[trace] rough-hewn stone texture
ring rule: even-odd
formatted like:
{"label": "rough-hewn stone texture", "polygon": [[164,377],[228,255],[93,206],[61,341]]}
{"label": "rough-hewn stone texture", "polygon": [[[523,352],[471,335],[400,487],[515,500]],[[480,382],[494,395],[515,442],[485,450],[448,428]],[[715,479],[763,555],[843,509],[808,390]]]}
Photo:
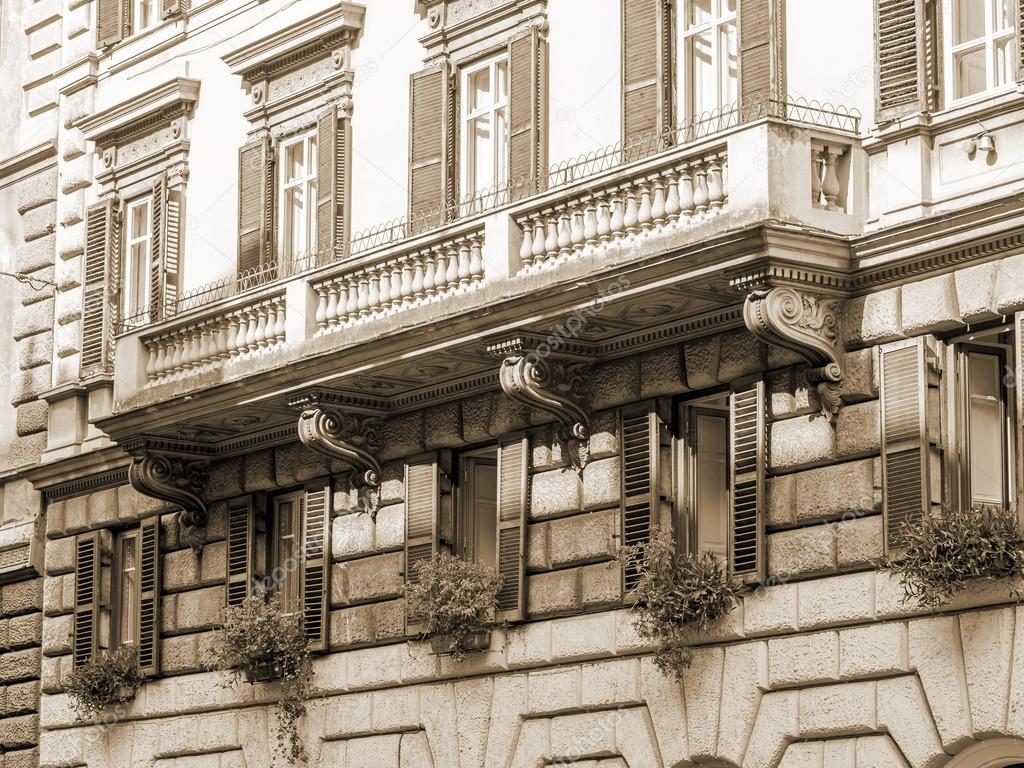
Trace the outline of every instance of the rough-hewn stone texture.
{"label": "rough-hewn stone texture", "polygon": [[718,375],[721,344],[721,340],[718,334],[697,340],[689,341],[684,344],[684,355],[687,385],[694,390],[712,386],[718,383]]}
{"label": "rough-hewn stone texture", "polygon": [[834,458],[836,449],[836,431],[830,423],[822,417],[801,417],[775,422],[771,425],[769,468],[776,471],[789,469],[829,461]]}
{"label": "rough-hewn stone texture", "polygon": [[582,503],[582,483],[578,475],[573,470],[563,469],[534,474],[531,479],[530,514],[531,519],[542,519],[580,510]]}
{"label": "rough-hewn stone texture", "polygon": [[590,407],[594,409],[604,409],[639,400],[640,390],[640,359],[636,356],[596,366],[591,371],[589,377],[590,392],[589,390]]}
{"label": "rough-hewn stone texture", "polygon": [[678,394],[688,390],[685,377],[682,345],[673,345],[640,355],[640,397],[645,398]]}
{"label": "rough-hewn stone texture", "polygon": [[844,343],[854,346],[889,341],[902,337],[900,299],[900,288],[892,288],[851,299],[846,302],[841,327]]}

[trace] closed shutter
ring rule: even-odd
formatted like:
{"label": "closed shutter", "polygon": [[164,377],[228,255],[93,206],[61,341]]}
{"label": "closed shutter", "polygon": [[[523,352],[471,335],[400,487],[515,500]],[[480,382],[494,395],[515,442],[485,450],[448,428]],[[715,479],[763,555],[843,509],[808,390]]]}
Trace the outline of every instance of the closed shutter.
{"label": "closed shutter", "polygon": [[78,536],[76,540],[75,571],[75,607],[73,657],[73,665],[76,669],[92,660],[98,651],[98,635],[100,575],[100,541],[98,531]]}
{"label": "closed shutter", "polygon": [[183,0],[162,0],[162,18],[167,19],[182,12],[183,8]]}
{"label": "closed shutter", "polygon": [[159,515],[143,520],[140,524],[140,542],[141,554],[140,558],[139,603],[139,637],[138,660],[141,673],[148,676],[157,675],[160,670],[159,656],[160,642],[160,558],[159,543],[160,521]]}
{"label": "closed shutter", "polygon": [[303,520],[303,540],[304,562],[302,599],[304,628],[309,646],[312,650],[326,650],[328,646],[328,601],[330,562],[329,535],[331,516],[330,512],[331,500],[330,484],[326,483],[306,490]]}
{"label": "closed shutter", "polygon": [[886,554],[897,557],[906,543],[906,529],[919,523],[931,506],[932,484],[940,479],[935,450],[929,437],[929,410],[933,421],[937,422],[937,375],[930,363],[930,353],[923,338],[884,347],[880,353],[880,374],[883,518]]}
{"label": "closed shutter", "polygon": [[239,151],[239,212],[238,271],[239,276],[251,278],[262,266],[271,260],[270,239],[273,171],[269,137],[263,137],[241,147]]}
{"label": "closed shutter", "polygon": [[[437,549],[437,530],[440,499],[437,455],[431,454],[409,461],[406,465],[405,483],[406,501],[406,536],[404,573],[406,585],[413,584],[418,580],[417,564],[432,559]],[[421,618],[406,611],[406,634],[420,633],[424,629]]]}
{"label": "closed shutter", "polygon": [[122,0],[97,0],[97,47],[102,48],[117,43],[123,38],[126,19],[125,14],[126,3]]}
{"label": "closed shutter", "polygon": [[915,112],[934,110],[937,106],[937,84],[938,78],[935,3],[930,0],[875,0],[875,40],[877,69],[876,94],[877,120],[887,122]]}
{"label": "closed shutter", "polygon": [[[621,410],[622,528],[622,544],[627,547],[645,544],[650,540],[658,506],[659,448],[657,418],[653,409],[647,404]],[[623,574],[625,591],[631,590],[639,580],[640,572],[633,561],[626,563]]]}
{"label": "closed shutter", "polygon": [[749,119],[756,119],[767,114],[781,115],[786,96],[785,69],[785,29],[784,0],[739,0],[739,49],[740,53],[739,84],[742,114]]}
{"label": "closed shutter", "polygon": [[499,620],[517,621],[525,619],[525,595],[524,554],[529,483],[528,466],[528,444],[526,436],[503,440],[498,447],[498,476],[497,537],[498,571],[502,579],[502,586],[498,596]]}
{"label": "closed shutter", "polygon": [[730,469],[731,503],[729,546],[729,563],[731,576],[744,581],[761,581],[764,577],[763,509],[765,502],[765,459],[767,451],[764,386],[763,380],[759,379],[739,384],[730,395],[730,443],[732,450],[732,464]]}
{"label": "closed shutter", "polygon": [[317,251],[325,263],[343,255],[348,242],[347,233],[348,206],[347,159],[349,152],[350,131],[349,120],[341,114],[336,106],[332,105],[317,118]]}
{"label": "closed shutter", "polygon": [[623,114],[622,121],[623,143],[627,150],[627,161],[654,151],[659,147],[657,138],[671,129],[674,121],[672,63],[672,24],[671,3],[666,0],[622,0],[622,30]]}
{"label": "closed shutter", "polygon": [[410,194],[409,217],[413,232],[425,231],[446,221],[448,209],[454,206],[454,175],[451,171],[454,151],[454,109],[448,62],[442,63],[414,74],[410,77]]}
{"label": "closed shutter", "polygon": [[511,40],[509,46],[509,155],[508,170],[510,186],[514,198],[524,197],[543,188],[546,182],[547,94],[547,44],[536,27],[531,27],[529,31]]}
{"label": "closed shutter", "polygon": [[226,602],[228,606],[239,606],[250,593],[253,578],[254,526],[255,504],[252,495],[229,500],[227,511],[228,520],[227,533]]}
{"label": "closed shutter", "polygon": [[116,198],[109,198],[90,207],[87,212],[86,225],[86,243],[84,263],[82,344],[80,369],[83,376],[90,372],[106,370],[109,366],[111,359],[113,328],[116,312],[116,283],[112,278],[118,271],[118,257],[120,248],[119,203]]}

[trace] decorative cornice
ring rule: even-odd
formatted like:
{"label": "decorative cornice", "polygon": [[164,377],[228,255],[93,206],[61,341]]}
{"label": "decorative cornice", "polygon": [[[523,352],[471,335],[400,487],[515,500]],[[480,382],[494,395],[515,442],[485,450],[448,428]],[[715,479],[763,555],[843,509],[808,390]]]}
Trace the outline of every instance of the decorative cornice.
{"label": "decorative cornice", "polygon": [[0,160],[0,188],[16,183],[26,177],[46,166],[56,163],[57,155],[56,139],[49,139],[43,142]]}
{"label": "decorative cornice", "polygon": [[840,408],[839,388],[842,379],[840,337],[840,321],[843,303],[838,299],[788,287],[775,287],[752,291],[747,297],[744,306],[744,321],[751,333],[768,343],[798,352],[807,359],[811,366],[806,375],[809,382],[817,384],[820,408],[823,415],[832,420]]}
{"label": "decorative cornice", "polygon": [[77,123],[77,127],[82,130],[87,140],[95,142],[99,147],[108,146],[174,117],[186,114],[191,111],[199,97],[200,80],[179,77],[170,80],[145,92],[102,111],[81,118]]}

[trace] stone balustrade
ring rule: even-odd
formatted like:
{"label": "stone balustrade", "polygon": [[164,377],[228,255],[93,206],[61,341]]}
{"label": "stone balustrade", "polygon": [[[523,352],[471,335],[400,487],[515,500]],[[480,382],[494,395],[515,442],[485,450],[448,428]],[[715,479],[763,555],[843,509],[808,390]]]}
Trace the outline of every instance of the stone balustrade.
{"label": "stone balustrade", "polygon": [[842,178],[848,176],[846,169],[849,147],[831,142],[819,140],[811,140],[811,203],[813,207],[831,211],[846,211],[846,195],[842,194],[844,186]]}
{"label": "stone balustrade", "polygon": [[519,254],[523,271],[553,266],[557,261],[610,242],[664,227],[694,226],[728,205],[728,164],[725,146],[682,159],[675,154],[667,164],[640,177],[611,183],[517,217],[517,222],[524,236]]}
{"label": "stone balustrade", "polygon": [[286,304],[284,291],[280,290],[239,307],[215,308],[212,315],[197,317],[180,326],[161,332],[143,340],[147,352],[146,377],[151,382],[162,382],[183,374],[235,358],[246,358],[257,355],[281,345],[285,339]]}
{"label": "stone balustrade", "polygon": [[484,233],[482,228],[468,234],[432,242],[396,255],[393,251],[383,253],[381,259],[355,267],[348,267],[338,274],[311,284],[318,298],[315,320],[320,334],[431,302],[439,301],[482,284],[485,278],[484,259]]}

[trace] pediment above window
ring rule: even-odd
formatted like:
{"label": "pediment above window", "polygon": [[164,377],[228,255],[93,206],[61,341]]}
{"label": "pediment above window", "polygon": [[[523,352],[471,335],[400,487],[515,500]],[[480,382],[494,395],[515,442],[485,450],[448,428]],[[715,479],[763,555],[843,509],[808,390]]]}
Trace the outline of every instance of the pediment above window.
{"label": "pediment above window", "polygon": [[427,29],[420,41],[427,48],[427,60],[446,52],[459,60],[476,57],[528,26],[544,26],[548,0],[418,0],[415,11],[426,21]]}

